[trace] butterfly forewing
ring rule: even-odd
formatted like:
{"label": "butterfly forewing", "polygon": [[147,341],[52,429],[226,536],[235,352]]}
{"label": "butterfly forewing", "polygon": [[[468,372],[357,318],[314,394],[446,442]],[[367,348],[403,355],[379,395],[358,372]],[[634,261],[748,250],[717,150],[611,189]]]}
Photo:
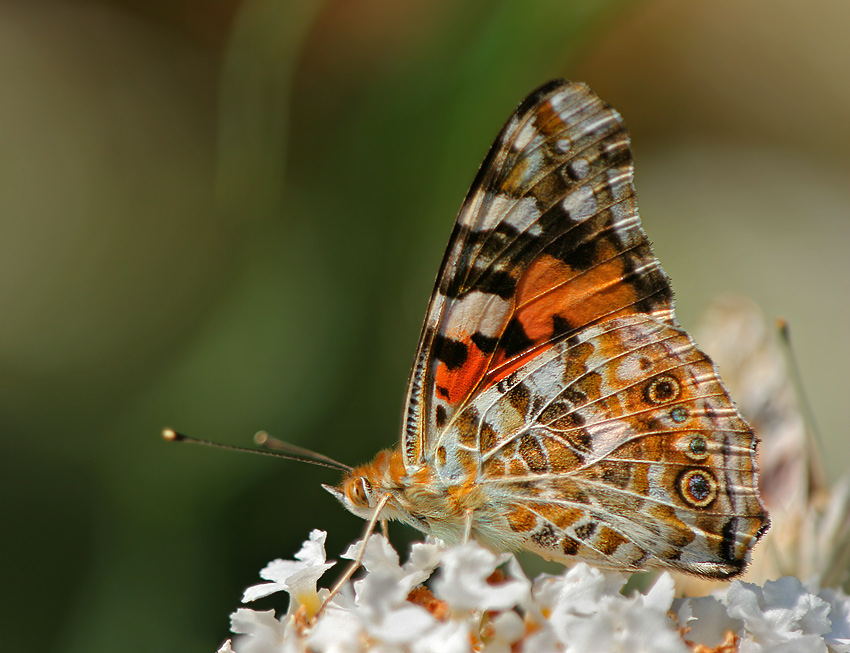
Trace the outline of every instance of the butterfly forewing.
{"label": "butterfly forewing", "polygon": [[633,170],[628,136],[619,115],[583,85],[560,81],[541,87],[518,108],[492,147],[462,207],[437,280],[419,346],[410,385],[404,439],[405,462],[411,466],[420,465],[434,448],[434,438],[470,396],[504,377],[562,337],[618,315],[645,312],[674,325],[671,289],[639,224],[633,186]]}

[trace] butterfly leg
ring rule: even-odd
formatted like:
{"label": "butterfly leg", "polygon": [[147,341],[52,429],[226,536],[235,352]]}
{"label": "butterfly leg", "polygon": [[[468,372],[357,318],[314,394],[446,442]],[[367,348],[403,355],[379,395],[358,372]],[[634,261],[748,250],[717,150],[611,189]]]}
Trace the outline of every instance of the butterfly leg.
{"label": "butterfly leg", "polygon": [[380,520],[380,513],[390,498],[391,494],[386,494],[380,499],[375,508],[375,510],[364,531],[359,552],[357,556],[354,560],[348,567],[334,586],[314,617],[314,619],[319,616],[331,600],[351,578],[360,566],[362,562],[368,540],[372,534],[378,522],[386,520]]}
{"label": "butterfly leg", "polygon": [[463,539],[462,541],[465,545],[471,538],[471,534],[473,517],[473,513],[472,509],[468,509],[466,513],[465,525],[464,530]]}

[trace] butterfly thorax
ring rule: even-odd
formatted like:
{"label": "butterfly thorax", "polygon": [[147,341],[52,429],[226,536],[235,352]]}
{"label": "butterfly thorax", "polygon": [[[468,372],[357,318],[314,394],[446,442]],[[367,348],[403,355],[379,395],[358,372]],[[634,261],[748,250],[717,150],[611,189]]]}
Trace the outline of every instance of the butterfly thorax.
{"label": "butterfly thorax", "polygon": [[405,469],[401,449],[381,451],[371,462],[353,469],[343,480],[335,494],[351,512],[365,518],[371,517],[382,496],[389,495],[389,499],[382,511],[381,518],[403,521],[422,531],[449,542],[461,541],[469,523],[474,523],[488,511],[488,496],[480,484],[476,483],[474,477],[448,480],[439,478],[433,465],[424,465],[409,469]]}

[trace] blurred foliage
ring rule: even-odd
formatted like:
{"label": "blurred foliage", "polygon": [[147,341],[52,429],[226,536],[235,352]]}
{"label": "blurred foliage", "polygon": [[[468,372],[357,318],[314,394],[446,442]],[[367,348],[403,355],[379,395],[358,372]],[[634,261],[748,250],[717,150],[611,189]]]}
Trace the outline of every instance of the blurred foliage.
{"label": "blurred foliage", "polygon": [[[622,91],[638,84],[663,86],[658,70],[640,71],[629,58],[639,50],[619,26],[641,30],[629,0],[524,0],[392,3],[387,0],[276,0],[88,3],[32,1],[29,5],[0,1],[0,74],[6,94],[0,106],[0,170],[3,174],[0,306],[0,422],[3,432],[3,517],[17,535],[6,540],[4,644],[22,650],[101,651],[212,651],[226,635],[228,614],[266,561],[292,555],[312,528],[329,529],[329,557],[336,557],[363,527],[318,486],[338,480],[330,470],[162,443],[157,433],[167,425],[197,436],[243,446],[258,429],[354,464],[397,441],[405,383],[431,285],[458,206],[490,142],[519,99],[552,76],[584,77],[628,117],[650,99]],[[648,229],[661,248],[670,236],[698,244],[702,236],[672,214],[670,229]],[[661,255],[675,282],[689,268],[694,256]],[[680,63],[688,75],[705,60]],[[405,527],[395,527],[392,537],[410,537]],[[272,596],[261,608],[285,602]]]}

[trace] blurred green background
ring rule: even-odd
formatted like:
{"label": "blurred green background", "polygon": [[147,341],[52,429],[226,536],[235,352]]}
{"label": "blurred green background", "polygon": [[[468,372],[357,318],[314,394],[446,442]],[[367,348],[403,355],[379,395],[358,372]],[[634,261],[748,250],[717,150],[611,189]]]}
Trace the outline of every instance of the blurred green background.
{"label": "blurred green background", "polygon": [[[702,308],[716,294],[733,291],[750,295],[771,315],[790,319],[808,392],[825,436],[832,478],[847,470],[850,293],[850,74],[850,7],[844,0],[717,2],[594,0],[405,0],[113,0],[0,0],[0,405],[3,551],[2,633],[6,649],[76,651],[213,651],[227,634],[229,614],[266,561],[292,556],[312,528],[329,529],[328,552],[335,559],[363,527],[319,487],[338,478],[328,469],[163,443],[158,432],[167,425],[200,437],[244,446],[258,429],[356,464],[397,441],[406,379],[434,275],[459,205],[489,144],[516,104],[537,85],[558,75],[585,81],[623,114],[632,130],[642,217],[677,293],[681,322],[692,328]],[[285,595],[258,605],[284,609]]]}

